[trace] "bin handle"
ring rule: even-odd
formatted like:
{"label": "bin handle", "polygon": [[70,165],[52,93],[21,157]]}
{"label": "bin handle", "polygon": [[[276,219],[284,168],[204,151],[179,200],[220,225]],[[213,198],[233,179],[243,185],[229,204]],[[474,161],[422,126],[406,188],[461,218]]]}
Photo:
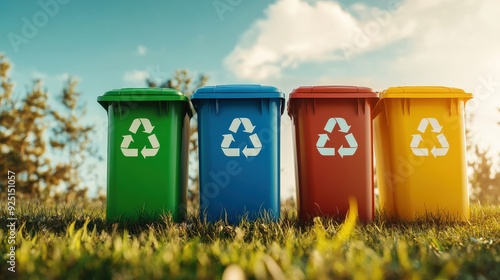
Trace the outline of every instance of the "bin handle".
{"label": "bin handle", "polygon": [[281,115],[283,115],[286,104],[286,102],[284,98],[282,98],[281,101]]}
{"label": "bin handle", "polygon": [[120,101],[116,102],[118,103],[118,110],[120,117],[121,118],[122,118],[122,114],[121,103]]}
{"label": "bin handle", "polygon": [[364,106],[367,101],[367,99],[363,98],[358,98],[357,101],[356,114],[359,116],[361,110],[364,115],[365,113],[365,106]]}
{"label": "bin handle", "polygon": [[287,113],[290,118],[293,118],[291,110],[292,110],[291,108],[291,104],[292,100],[290,99],[286,105],[287,109]]}
{"label": "bin handle", "polygon": [[381,107],[384,106],[385,100],[381,99],[375,104],[373,111],[372,112],[372,119],[376,118],[382,111]]}
{"label": "bin handle", "polygon": [[410,109],[411,107],[411,100],[408,98],[404,98],[403,101],[402,106],[403,104],[403,115],[405,112],[406,111],[409,116],[411,113]]}
{"label": "bin handle", "polygon": [[458,107],[459,99],[450,99],[450,115],[453,116],[451,115],[456,115],[458,112]]}

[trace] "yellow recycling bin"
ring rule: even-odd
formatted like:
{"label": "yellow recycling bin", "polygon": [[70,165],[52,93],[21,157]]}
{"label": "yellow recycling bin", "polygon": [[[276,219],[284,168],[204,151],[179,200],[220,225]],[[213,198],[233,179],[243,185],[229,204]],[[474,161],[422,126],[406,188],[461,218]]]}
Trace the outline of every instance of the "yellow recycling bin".
{"label": "yellow recycling bin", "polygon": [[470,218],[468,191],[464,112],[465,103],[472,98],[472,94],[456,88],[425,86],[413,86],[411,87],[392,87],[382,92],[374,111],[374,134],[377,181],[380,207],[388,216],[406,220],[411,220],[428,215],[439,215],[462,221]]}

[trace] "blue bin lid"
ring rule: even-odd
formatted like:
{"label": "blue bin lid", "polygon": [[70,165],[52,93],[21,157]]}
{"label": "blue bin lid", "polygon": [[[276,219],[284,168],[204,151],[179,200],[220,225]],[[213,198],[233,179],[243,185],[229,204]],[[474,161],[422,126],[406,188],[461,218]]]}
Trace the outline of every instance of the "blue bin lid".
{"label": "blue bin lid", "polygon": [[284,93],[280,92],[276,87],[268,86],[264,86],[256,84],[233,84],[229,85],[225,85],[207,86],[200,88],[194,92],[191,96],[191,100],[195,103],[197,99],[238,99],[261,98],[279,98],[284,100],[285,96]]}

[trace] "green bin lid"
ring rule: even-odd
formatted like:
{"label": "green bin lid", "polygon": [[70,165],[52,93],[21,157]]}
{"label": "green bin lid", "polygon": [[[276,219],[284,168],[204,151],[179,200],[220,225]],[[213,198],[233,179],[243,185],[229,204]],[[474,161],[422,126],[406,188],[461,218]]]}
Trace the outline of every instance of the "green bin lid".
{"label": "green bin lid", "polygon": [[302,86],[293,90],[290,95],[290,99],[298,99],[321,98],[378,98],[378,93],[367,87],[347,86]]}
{"label": "green bin lid", "polygon": [[458,88],[438,86],[401,86],[397,87],[391,87],[383,91],[380,95],[381,98],[459,98],[468,100],[474,97],[471,93],[467,93],[463,90]]}
{"label": "green bin lid", "polygon": [[97,98],[98,103],[106,109],[110,102],[117,102],[122,101],[129,102],[131,101],[135,102],[158,101],[179,101],[188,102],[188,98],[179,91],[175,89],[167,88],[124,88],[120,89],[115,89],[107,92],[103,95]]}

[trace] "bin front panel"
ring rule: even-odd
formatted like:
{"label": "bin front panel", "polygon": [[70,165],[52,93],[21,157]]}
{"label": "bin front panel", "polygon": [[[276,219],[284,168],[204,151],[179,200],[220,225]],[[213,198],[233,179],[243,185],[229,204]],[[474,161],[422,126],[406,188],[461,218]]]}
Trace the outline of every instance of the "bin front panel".
{"label": "bin front panel", "polygon": [[147,101],[143,102],[117,102],[109,102],[108,109],[109,126],[108,133],[108,177],[107,200],[107,218],[112,220],[117,218],[132,219],[139,217],[159,219],[162,212],[170,212],[177,221],[183,217],[185,209],[186,181],[186,145],[183,140],[183,136],[189,135],[186,130],[189,118],[186,114],[186,102]]}
{"label": "bin front panel", "polygon": [[289,103],[294,125],[294,133],[296,165],[298,211],[301,219],[308,220],[315,216],[329,216],[344,218],[349,209],[349,197],[356,198],[360,219],[367,221],[372,221],[374,214],[373,189],[373,159],[371,121],[372,100],[365,98],[350,98],[327,98],[291,99]]}
{"label": "bin front panel", "polygon": [[387,98],[380,101],[376,109],[376,116],[374,121],[377,170],[377,182],[379,189],[381,209],[391,216],[410,220],[430,214],[442,214],[465,220],[469,218],[469,207],[466,164],[466,154],[464,112],[465,100],[458,98]]}
{"label": "bin front panel", "polygon": [[242,99],[204,99],[194,100],[198,112],[200,187],[200,213],[202,218],[211,221],[226,219],[231,223],[238,223],[243,216],[252,219],[260,217],[262,213],[268,212],[271,219],[275,220],[279,218],[280,208],[280,120],[282,104],[282,100],[278,98],[246,98]]}

